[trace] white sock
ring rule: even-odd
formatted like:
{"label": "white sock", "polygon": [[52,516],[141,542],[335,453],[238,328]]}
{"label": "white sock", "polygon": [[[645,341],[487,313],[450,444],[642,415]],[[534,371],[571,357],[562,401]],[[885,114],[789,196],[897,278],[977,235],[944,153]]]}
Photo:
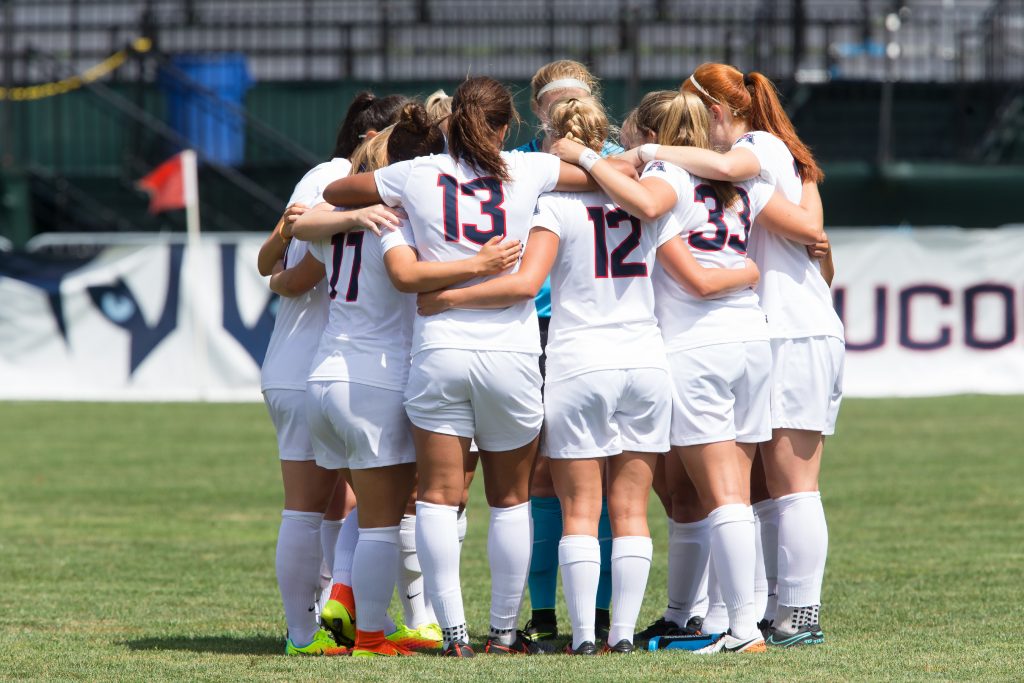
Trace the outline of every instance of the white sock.
{"label": "white sock", "polygon": [[413,515],[405,515],[400,523],[399,539],[398,596],[403,608],[405,624],[412,628],[417,628],[437,621],[430,603],[426,598],[422,573],[416,550],[415,533],[417,518]]}
{"label": "white sock", "polygon": [[492,597],[491,604],[490,627],[503,633],[511,629],[511,634],[503,644],[510,645],[514,639],[519,610],[526,585],[532,550],[532,539],[529,502],[506,508],[491,508],[487,547],[491,574]]}
{"label": "white sock", "polygon": [[345,519],[337,520],[332,520],[324,519],[321,525],[321,542],[323,553],[323,568],[327,570],[325,576],[329,582],[333,576],[333,569],[335,550],[337,546],[337,540]]}
{"label": "white sock", "polygon": [[794,607],[821,605],[821,588],[828,548],[828,532],[819,492],[803,492],[780,497],[776,501],[778,512],[778,604]]}
{"label": "white sock", "polygon": [[457,507],[441,505],[418,501],[416,505],[417,517],[415,534],[417,553],[423,572],[423,577],[427,595],[435,610],[438,623],[445,633],[445,646],[450,642],[449,634],[461,635],[466,632],[466,625],[459,574],[459,547],[456,524]]}
{"label": "white sock", "polygon": [[458,513],[457,521],[458,539],[460,546],[464,541],[467,533],[468,523],[468,514],[466,509],[464,509]]}
{"label": "white sock", "polygon": [[571,535],[562,537],[558,546],[559,569],[562,576],[563,589],[572,626],[572,649],[578,648],[583,642],[596,642],[595,625],[596,598],[601,569],[600,544],[596,537],[584,535]]}
{"label": "white sock", "polygon": [[651,538],[640,536],[621,536],[613,539],[611,557],[612,579],[612,618],[607,642],[614,645],[624,639],[632,643],[634,631],[646,588],[653,552]]}
{"label": "white sock", "polygon": [[316,617],[315,606],[316,595],[319,588],[319,578],[322,555],[320,528],[323,515],[318,513],[283,510],[276,551],[276,573],[285,613],[289,638],[298,646],[302,647],[311,643],[319,627]]}
{"label": "white sock", "polygon": [[766,611],[768,598],[768,587],[762,543],[760,520],[754,508],[754,544],[755,552],[754,571],[754,610],[755,618],[760,620]]}
{"label": "white sock", "polygon": [[778,509],[775,500],[769,499],[753,505],[755,516],[759,522],[761,546],[762,550],[767,588],[767,599],[764,613],[760,616],[770,622],[774,621],[776,615],[777,599],[778,553]]}
{"label": "white sock", "polygon": [[685,626],[691,616],[704,616],[699,611],[706,609],[707,597],[707,567],[710,548],[709,522],[705,519],[698,522],[688,523],[674,523],[674,530],[669,544],[668,563],[668,589],[669,607],[665,612],[665,617],[680,626]]}
{"label": "white sock", "polygon": [[365,528],[360,531],[354,555],[352,571],[353,582],[352,586],[355,599],[359,629],[367,632],[384,631],[392,625],[387,615],[397,576],[398,560],[398,544],[399,526],[377,528]]}
{"label": "white sock", "polygon": [[708,603],[703,625],[702,631],[706,633],[723,633],[729,628],[728,611],[723,600],[715,568],[714,557],[710,555],[708,569]]}
{"label": "white sock", "polygon": [[332,568],[333,582],[348,586],[352,586],[352,566],[354,553],[359,536],[358,517],[358,510],[354,508],[345,519],[339,532],[336,543]]}
{"label": "white sock", "polygon": [[714,509],[708,517],[710,524],[711,551],[722,597],[729,614],[729,628],[735,638],[745,639],[751,637],[757,632],[754,611],[754,564],[755,558],[753,513],[751,507],[741,504],[727,504]]}

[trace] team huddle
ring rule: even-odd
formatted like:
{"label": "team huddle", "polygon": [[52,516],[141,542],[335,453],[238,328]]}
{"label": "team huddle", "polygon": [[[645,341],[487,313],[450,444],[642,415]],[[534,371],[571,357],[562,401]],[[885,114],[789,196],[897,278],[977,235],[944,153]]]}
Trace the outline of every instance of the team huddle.
{"label": "team huddle", "polygon": [[[508,89],[490,77],[467,78],[450,98],[438,91],[424,103],[399,96],[358,95],[341,126],[332,160],[313,169],[300,181],[284,215],[259,252],[259,268],[282,299],[264,364],[262,389],[277,435],[286,495],[275,564],[288,627],[287,654],[401,656],[432,649],[451,657],[473,657],[458,570],[470,481],[481,463],[490,516],[487,546],[493,591],[484,653],[532,655],[554,651],[556,577],[560,571],[572,630],[566,654],[629,653],[637,647],[680,647],[704,654],[749,652],[824,642],[819,615],[828,538],[817,480],[825,437],[833,433],[842,393],[844,333],[828,292],[833,268],[817,186],[824,176],[792,127],[768,78],[720,64],[703,64],[674,91],[649,92],[615,131],[601,104],[595,78],[578,62],[558,60],[540,69],[532,80],[532,108],[543,126],[536,140],[514,151],[502,151],[511,124],[519,120]],[[664,506],[669,523],[668,608],[656,622],[636,632],[653,556],[646,514],[652,488]],[[520,606],[528,585],[533,617],[520,629]],[[398,625],[387,614],[396,587],[404,616]]]}

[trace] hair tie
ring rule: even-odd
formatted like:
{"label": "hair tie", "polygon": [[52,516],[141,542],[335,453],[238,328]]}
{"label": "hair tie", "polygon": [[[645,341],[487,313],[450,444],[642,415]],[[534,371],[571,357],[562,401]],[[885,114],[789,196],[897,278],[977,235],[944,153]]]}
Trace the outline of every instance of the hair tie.
{"label": "hair tie", "polygon": [[749,74],[744,74],[743,77],[743,82],[745,87],[752,87],[753,85],[753,80]]}
{"label": "hair tie", "polygon": [[538,92],[536,97],[538,99],[545,94],[552,91],[571,88],[584,90],[588,94],[592,93],[590,85],[578,79],[572,78],[565,78],[552,81],[541,88]]}

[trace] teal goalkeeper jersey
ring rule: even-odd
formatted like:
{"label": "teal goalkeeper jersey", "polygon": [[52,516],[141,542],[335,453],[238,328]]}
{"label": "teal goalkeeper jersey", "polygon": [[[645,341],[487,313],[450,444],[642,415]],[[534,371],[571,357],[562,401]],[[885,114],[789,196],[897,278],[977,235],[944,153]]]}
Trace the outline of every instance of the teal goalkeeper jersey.
{"label": "teal goalkeeper jersey", "polygon": [[[538,316],[542,318],[550,318],[551,312],[550,276],[545,281],[537,295],[535,301]],[[601,151],[601,156],[605,157],[621,153],[625,150],[622,147],[610,141],[606,140]],[[535,138],[525,144],[516,148],[516,151],[531,152],[542,152],[541,138]]]}

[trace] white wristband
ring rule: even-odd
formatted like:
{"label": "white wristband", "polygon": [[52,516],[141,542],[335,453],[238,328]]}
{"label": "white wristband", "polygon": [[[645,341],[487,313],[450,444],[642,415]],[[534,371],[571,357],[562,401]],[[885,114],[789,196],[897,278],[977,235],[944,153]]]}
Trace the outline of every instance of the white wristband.
{"label": "white wristband", "polygon": [[645,143],[639,149],[639,157],[642,162],[647,163],[655,160],[660,145],[655,143]]}
{"label": "white wristband", "polygon": [[578,165],[585,170],[589,172],[597,162],[601,160],[600,154],[590,149],[585,149],[581,154],[579,160]]}

